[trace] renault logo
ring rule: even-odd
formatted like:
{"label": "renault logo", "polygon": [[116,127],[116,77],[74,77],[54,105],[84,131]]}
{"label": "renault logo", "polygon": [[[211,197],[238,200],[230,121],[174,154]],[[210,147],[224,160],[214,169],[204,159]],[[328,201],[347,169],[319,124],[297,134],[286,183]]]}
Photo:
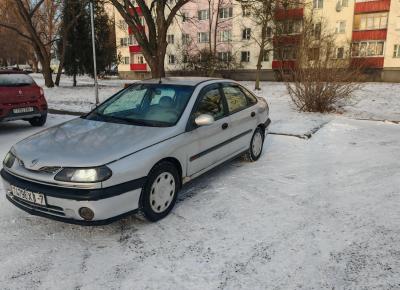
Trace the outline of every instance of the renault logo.
{"label": "renault logo", "polygon": [[18,94],[22,96],[23,94],[22,90],[20,90],[19,89]]}

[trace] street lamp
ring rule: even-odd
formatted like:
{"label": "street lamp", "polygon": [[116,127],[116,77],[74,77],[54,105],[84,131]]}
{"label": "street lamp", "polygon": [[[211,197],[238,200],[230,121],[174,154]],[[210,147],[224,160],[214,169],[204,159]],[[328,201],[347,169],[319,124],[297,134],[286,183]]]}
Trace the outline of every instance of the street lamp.
{"label": "street lamp", "polygon": [[96,105],[100,104],[99,103],[98,83],[97,76],[96,54],[95,39],[94,19],[94,14],[93,1],[95,0],[91,0],[89,4],[90,6],[91,22],[92,42],[93,58],[94,78],[95,93]]}

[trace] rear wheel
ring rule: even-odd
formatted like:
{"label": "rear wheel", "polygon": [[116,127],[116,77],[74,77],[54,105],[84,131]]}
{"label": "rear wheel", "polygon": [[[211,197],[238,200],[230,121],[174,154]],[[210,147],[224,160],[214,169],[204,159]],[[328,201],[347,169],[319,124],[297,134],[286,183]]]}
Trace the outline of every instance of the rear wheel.
{"label": "rear wheel", "polygon": [[152,169],[148,177],[146,184],[141,193],[141,209],[147,219],[154,222],[159,220],[167,216],[174,206],[176,202],[177,194],[181,186],[179,174],[177,169],[171,162],[161,162]]}
{"label": "rear wheel", "polygon": [[257,161],[260,157],[262,153],[263,146],[265,135],[265,134],[261,128],[257,127],[252,137],[248,151],[245,154],[245,159],[252,162],[253,161]]}
{"label": "rear wheel", "polygon": [[36,117],[28,120],[31,125],[37,127],[43,126],[46,122],[47,118],[47,114],[45,114],[39,117]]}

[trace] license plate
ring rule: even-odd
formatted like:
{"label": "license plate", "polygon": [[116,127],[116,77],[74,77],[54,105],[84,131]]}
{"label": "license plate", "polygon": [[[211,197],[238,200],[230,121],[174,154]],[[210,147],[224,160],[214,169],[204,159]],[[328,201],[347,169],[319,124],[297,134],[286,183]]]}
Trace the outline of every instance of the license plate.
{"label": "license plate", "polygon": [[11,193],[15,196],[21,199],[32,203],[37,204],[44,206],[46,206],[46,203],[44,194],[33,192],[11,185]]}
{"label": "license plate", "polygon": [[24,113],[33,112],[34,110],[34,108],[32,107],[27,107],[23,108],[17,108],[13,109],[13,113],[17,114]]}

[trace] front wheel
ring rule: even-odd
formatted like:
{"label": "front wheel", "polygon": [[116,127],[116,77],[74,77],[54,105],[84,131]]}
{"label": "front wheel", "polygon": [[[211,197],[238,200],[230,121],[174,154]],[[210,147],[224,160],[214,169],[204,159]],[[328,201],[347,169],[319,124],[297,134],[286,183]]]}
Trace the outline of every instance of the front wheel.
{"label": "front wheel", "polygon": [[262,153],[265,134],[261,128],[257,127],[252,137],[248,151],[245,154],[245,159],[252,162],[257,161],[260,157]]}
{"label": "front wheel", "polygon": [[153,222],[157,221],[167,216],[174,206],[176,202],[177,194],[181,185],[178,171],[175,165],[169,162],[161,162],[154,167],[149,174],[148,179],[141,193],[141,209],[146,219]]}
{"label": "front wheel", "polygon": [[29,122],[32,126],[36,127],[40,127],[43,126],[46,122],[47,118],[47,114],[44,114],[44,115],[30,119],[29,118]]}

